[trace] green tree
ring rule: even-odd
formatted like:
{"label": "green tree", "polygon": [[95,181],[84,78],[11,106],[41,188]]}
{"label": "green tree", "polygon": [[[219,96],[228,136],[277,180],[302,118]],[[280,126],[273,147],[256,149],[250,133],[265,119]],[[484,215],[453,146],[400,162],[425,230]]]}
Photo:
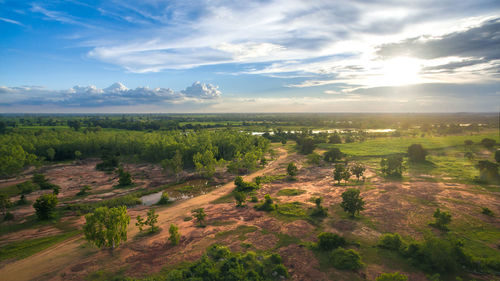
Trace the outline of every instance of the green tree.
{"label": "green tree", "polygon": [[411,162],[424,162],[427,154],[427,151],[419,144],[412,144],[412,145],[408,147],[408,158],[409,158]]}
{"label": "green tree", "polygon": [[272,211],[276,209],[276,205],[275,205],[273,200],[270,196],[269,194],[266,194],[264,198],[264,202],[260,203],[262,204],[258,204],[254,207],[258,210],[267,211]]}
{"label": "green tree", "polygon": [[178,245],[180,240],[180,235],[178,231],[178,227],[173,224],[171,224],[169,228],[169,234],[170,234],[169,238],[168,238],[172,245]]}
{"label": "green tree", "polygon": [[338,181],[339,186],[340,185],[340,181],[344,178],[344,173],[346,169],[344,164],[336,164],[335,167],[333,174],[333,176],[334,180]]}
{"label": "green tree", "polygon": [[487,160],[483,160],[479,161],[476,167],[479,169],[480,175],[480,180],[487,182],[492,181],[498,180],[499,176],[498,171],[499,164],[491,162]]}
{"label": "green tree", "polygon": [[155,232],[158,230],[158,226],[156,224],[158,221],[158,214],[156,214],[154,209],[150,209],[147,213],[147,217],[145,222],[145,226],[146,225],[150,226],[150,233]]}
{"label": "green tree", "polygon": [[111,208],[105,207],[96,208],[93,213],[90,213],[85,216],[86,222],[83,228],[84,235],[87,240],[100,248],[105,247],[110,247],[113,249],[119,246],[121,242],[127,240],[127,228],[130,222],[130,217],[127,213],[127,210],[125,206]]}
{"label": "green tree", "polygon": [[347,250],[343,248],[337,248],[330,253],[330,260],[333,266],[338,269],[345,270],[357,270],[363,266],[359,253],[351,249]]}
{"label": "green tree", "polygon": [[1,193],[0,194],[0,210],[4,216],[5,216],[7,209],[11,207],[12,205],[12,204],[7,194]]}
{"label": "green tree", "polygon": [[53,162],[56,153],[54,149],[55,148],[48,148],[46,151],[47,156],[51,162],[52,160]]}
{"label": "green tree", "polygon": [[236,205],[237,207],[241,207],[245,205],[244,204],[246,200],[246,194],[242,192],[234,192],[234,197],[236,201]]}
{"label": "green tree", "polygon": [[54,194],[44,194],[39,197],[32,206],[35,208],[38,219],[43,220],[50,219],[54,217],[55,215],[55,211],[58,201],[58,197]]}
{"label": "green tree", "polygon": [[329,251],[337,248],[346,245],[347,242],[346,242],[345,238],[333,233],[325,232],[323,232],[318,235],[318,242],[317,244],[319,249],[323,251]]}
{"label": "green tree", "polygon": [[489,138],[485,138],[481,140],[481,144],[487,148],[490,149],[494,147],[496,143],[496,140]]}
{"label": "green tree", "polygon": [[335,148],[332,148],[323,154],[325,162],[335,162],[339,160],[344,156],[342,152],[341,152],[339,148],[333,147]]}
{"label": "green tree", "polygon": [[396,233],[392,234],[393,233],[385,233],[380,239],[378,245],[378,247],[390,250],[398,251],[401,250],[402,246],[403,246],[403,242],[400,235]]}
{"label": "green tree", "polygon": [[196,220],[199,226],[204,226],[205,224],[206,213],[204,212],[204,208],[199,208],[191,211],[193,216]]}
{"label": "green tree", "polygon": [[435,217],[435,222],[431,223],[431,225],[443,230],[448,230],[447,226],[451,221],[451,214],[448,212],[441,212],[439,208],[437,208],[433,215],[434,219]]}
{"label": "green tree", "polygon": [[296,165],[294,164],[296,163],[290,162],[287,167],[287,174],[292,178],[293,178],[297,175],[298,171],[298,169]]}
{"label": "green tree", "polygon": [[394,176],[401,177],[404,168],[403,165],[403,158],[399,155],[393,155],[382,159],[380,164],[382,173],[383,173],[387,176]]}
{"label": "green tree", "polygon": [[302,137],[298,139],[297,140],[297,145],[301,154],[309,154],[313,152],[316,146],[314,142],[314,139],[310,137]]}
{"label": "green tree", "polygon": [[76,160],[80,160],[82,157],[82,153],[80,151],[76,150],[74,153],[74,155]]}
{"label": "green tree", "polygon": [[35,155],[27,153],[21,145],[16,144],[2,143],[0,146],[0,176],[5,177],[20,172],[26,164],[30,164],[36,159]]}
{"label": "green tree", "polygon": [[499,163],[500,163],[500,150],[496,150],[495,152],[495,156],[494,157],[496,162]]}
{"label": "green tree", "polygon": [[179,179],[179,176],[183,169],[183,164],[182,153],[178,150],[177,149],[174,155],[171,159],[166,159],[162,161],[162,164],[163,168],[169,170],[176,175],[176,181],[180,180]]}
{"label": "green tree", "polygon": [[308,155],[307,156],[307,162],[312,165],[316,165],[316,166],[320,165],[321,160],[321,156],[317,153],[314,153],[314,152]]}
{"label": "green tree", "polygon": [[321,207],[322,199],[321,197],[318,197],[314,199],[314,200],[316,207],[317,208],[314,208],[311,214],[312,216],[317,217],[324,217],[328,216],[327,209],[328,211],[328,209],[322,206]]}
{"label": "green tree", "polygon": [[341,135],[336,132],[332,134],[331,134],[328,139],[329,143],[334,144],[341,144],[342,142]]}
{"label": "green tree", "polygon": [[343,192],[341,196],[343,200],[340,205],[344,210],[344,211],[348,213],[353,217],[361,211],[364,210],[364,206],[365,202],[363,200],[360,196],[360,191],[354,188],[350,188]]}
{"label": "green tree", "polygon": [[193,160],[195,167],[197,171],[201,175],[206,178],[211,178],[214,174],[216,169],[217,161],[214,156],[213,152],[210,150],[206,150],[202,153],[198,152],[193,156]]}
{"label": "green tree", "polygon": [[393,272],[395,273],[383,273],[376,278],[376,281],[407,281],[408,279],[409,278],[405,275],[398,272]]}
{"label": "green tree", "polygon": [[350,170],[348,169],[344,169],[344,170],[341,175],[342,181],[343,179],[346,185],[349,180],[351,176]]}
{"label": "green tree", "polygon": [[73,130],[78,131],[81,127],[81,122],[78,120],[69,120],[68,123],[67,123],[69,127],[75,129]]}
{"label": "green tree", "polygon": [[352,174],[356,176],[357,180],[358,182],[361,176],[362,177],[366,169],[363,165],[359,163],[355,163],[350,169],[351,169]]}
{"label": "green tree", "polygon": [[137,221],[135,225],[138,227],[140,232],[144,231],[143,230],[143,228],[145,224],[144,218],[142,218],[139,214],[136,218]]}
{"label": "green tree", "polygon": [[119,184],[118,184],[120,187],[129,186],[133,184],[132,178],[131,174],[127,171],[124,171],[122,167],[118,170],[119,178]]}

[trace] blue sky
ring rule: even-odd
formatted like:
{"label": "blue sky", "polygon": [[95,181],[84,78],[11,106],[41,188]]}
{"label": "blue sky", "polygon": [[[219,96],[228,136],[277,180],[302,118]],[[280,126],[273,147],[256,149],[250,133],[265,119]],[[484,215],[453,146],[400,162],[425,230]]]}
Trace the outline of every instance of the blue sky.
{"label": "blue sky", "polygon": [[492,0],[462,1],[398,1],[394,0],[356,1],[275,0],[263,1],[163,1],[154,0],[134,1],[16,1],[0,0],[0,112],[358,112],[414,112],[499,111],[500,101],[500,2]]}

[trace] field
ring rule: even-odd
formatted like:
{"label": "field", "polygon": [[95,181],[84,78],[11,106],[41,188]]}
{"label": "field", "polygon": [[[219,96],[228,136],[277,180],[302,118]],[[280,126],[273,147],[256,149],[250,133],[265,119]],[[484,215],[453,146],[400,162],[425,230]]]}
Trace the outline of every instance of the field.
{"label": "field", "polygon": [[[288,276],[272,275],[271,279],[308,280],[375,280],[381,273],[400,272],[412,280],[500,280],[500,186],[498,176],[485,177],[478,165],[483,162],[494,163],[499,144],[498,118],[494,115],[445,117],[426,115],[396,117],[392,116],[298,116],[268,115],[179,115],[162,118],[133,116],[129,119],[113,116],[99,130],[82,116],[81,124],[88,124],[77,129],[64,126],[64,122],[78,120],[77,116],[52,116],[55,132],[44,118],[34,118],[23,126],[18,117],[3,117],[7,124],[17,124],[0,136],[1,144],[13,151],[1,167],[0,192],[11,204],[2,209],[13,217],[0,222],[0,275],[7,280],[115,280],[153,278],[160,280],[176,270],[190,271],[211,245],[224,245],[234,253],[279,254]],[[84,236],[87,217],[101,207],[112,207],[127,206],[126,212],[130,219],[125,240],[116,248],[98,247]],[[333,250],[322,250],[318,235],[323,232],[336,234],[344,238],[343,248],[355,251],[360,257],[360,265],[352,270],[335,264]],[[53,187],[44,189],[33,177],[42,173],[49,184],[56,185],[58,202],[50,219],[39,219],[32,204],[42,195],[55,193]],[[359,191],[365,207],[352,216],[342,209],[343,193],[351,189]],[[158,216],[157,231],[141,230],[136,226],[138,214],[144,218],[152,208]],[[401,176],[388,175],[381,165],[381,159],[401,156]],[[353,173],[342,179],[336,178],[334,171],[341,166],[352,172],[355,165],[363,166],[365,172],[358,178]],[[398,233],[402,244],[395,249],[380,246],[387,233]],[[416,162],[407,148],[418,143],[426,150],[425,160]],[[373,134],[353,130],[353,123],[365,127],[395,129],[387,133]],[[438,228],[434,215],[437,209],[451,215],[451,221]],[[311,131],[342,128],[340,143],[331,140],[334,133],[315,133]],[[178,245],[171,243],[169,229],[172,224],[179,228],[180,238]],[[323,154],[337,147],[343,154],[337,159],[327,161]],[[202,208],[207,217],[200,224],[192,210]],[[100,163],[111,163],[114,158],[120,163],[109,169],[96,169]],[[140,129],[136,122],[156,124],[162,129]],[[247,130],[274,132],[268,136],[252,136]],[[458,124],[473,123],[480,119],[482,125],[473,129]],[[169,195],[168,203],[158,204],[163,191]],[[123,173],[130,173],[132,182],[123,185]],[[235,200],[239,194],[244,194],[239,205]],[[485,139],[494,140],[494,145],[488,145]],[[273,203],[266,205],[266,195]],[[301,132],[285,133],[299,128]],[[289,163],[297,168],[295,174]]]}

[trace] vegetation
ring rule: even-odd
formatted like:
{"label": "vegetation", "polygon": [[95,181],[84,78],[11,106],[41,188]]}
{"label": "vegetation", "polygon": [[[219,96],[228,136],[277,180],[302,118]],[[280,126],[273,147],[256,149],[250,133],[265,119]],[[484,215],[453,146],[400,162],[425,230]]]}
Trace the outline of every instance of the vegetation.
{"label": "vegetation", "polygon": [[383,158],[380,163],[382,173],[387,176],[401,177],[404,169],[403,164],[403,160],[402,156],[397,155],[393,155],[386,158]]}
{"label": "vegetation", "polygon": [[298,171],[298,169],[295,164],[295,163],[292,162],[288,164],[287,169],[287,174],[292,178],[293,178],[297,175]]}
{"label": "vegetation", "polygon": [[487,207],[483,207],[481,213],[492,217],[494,216],[494,212],[488,208]]}
{"label": "vegetation", "polygon": [[312,210],[311,215],[311,216],[316,217],[324,217],[328,216],[328,212],[327,211],[328,209],[322,206],[321,207],[322,199],[321,197],[316,197],[318,198],[314,198],[315,205],[316,205],[314,209]]}
{"label": "vegetation", "polygon": [[259,189],[260,188],[260,184],[253,182],[245,182],[241,176],[237,176],[234,182],[234,183],[236,187],[235,190],[238,192],[248,192]]}
{"label": "vegetation", "polygon": [[352,165],[350,169],[352,174],[355,176],[356,176],[357,181],[359,181],[360,177],[363,177],[363,175],[366,169],[365,166],[359,163],[354,163],[356,164]]}
{"label": "vegetation", "polygon": [[433,215],[434,219],[435,217],[435,222],[431,223],[430,225],[431,225],[442,230],[448,230],[447,226],[451,221],[451,214],[448,212],[442,211],[441,212],[439,208],[437,208]]}
{"label": "vegetation", "polygon": [[342,152],[341,152],[339,148],[333,147],[335,148],[332,148],[323,154],[324,160],[327,162],[334,162],[338,161],[344,156]]}
{"label": "vegetation", "polygon": [[163,191],[165,192],[162,192],[162,194],[158,203],[160,205],[164,205],[170,203],[170,198],[167,192]]}
{"label": "vegetation", "polygon": [[206,214],[204,211],[204,208],[199,208],[191,211],[192,215],[196,220],[196,222],[198,225],[199,226],[205,226],[205,222]]}
{"label": "vegetation", "polygon": [[158,216],[160,215],[156,214],[156,213],[154,209],[150,209],[147,213],[147,217],[144,223],[144,224],[149,226],[150,228],[150,233],[156,232],[159,229],[157,225],[156,224],[158,221]]}
{"label": "vegetation", "polygon": [[282,189],[278,191],[277,195],[280,196],[297,196],[305,193],[307,191],[300,189]]}
{"label": "vegetation", "polygon": [[387,233],[382,236],[379,241],[378,246],[378,247],[390,250],[396,251],[400,251],[403,245],[403,243],[402,239],[400,235],[396,233],[395,234],[389,233]]}
{"label": "vegetation", "polygon": [[38,219],[43,220],[50,219],[55,217],[55,212],[58,201],[57,195],[53,194],[46,194],[40,196],[33,205],[34,209],[35,208]]}
{"label": "vegetation", "polygon": [[427,154],[427,151],[419,144],[412,144],[412,145],[408,147],[408,158],[413,162],[424,162]]}
{"label": "vegetation", "polygon": [[173,246],[178,245],[180,240],[180,235],[178,231],[178,227],[176,226],[177,225],[171,224],[169,228],[169,235],[170,235],[168,239]]}
{"label": "vegetation", "polygon": [[323,251],[328,251],[342,247],[346,245],[346,241],[345,238],[333,233],[325,232],[323,232],[318,235],[318,240],[317,244],[318,248],[319,249]]}
{"label": "vegetation", "polygon": [[364,206],[365,202],[363,200],[359,195],[360,195],[360,191],[354,188],[350,188],[343,192],[341,196],[343,201],[342,201],[340,205],[344,210],[346,212],[352,217],[353,217],[361,211],[364,210]]}
{"label": "vegetation", "polygon": [[269,194],[266,194],[262,203],[258,204],[255,205],[255,209],[269,212],[275,210],[277,207],[273,200],[270,196]]}
{"label": "vegetation", "polygon": [[128,172],[123,170],[123,168],[120,168],[118,171],[119,178],[119,182],[118,186],[120,187],[124,187],[129,186],[133,184],[131,174]]}
{"label": "vegetation", "polygon": [[91,192],[91,187],[87,185],[85,185],[85,187],[84,185],[76,195],[79,196],[83,196],[89,194],[90,190]]}
{"label": "vegetation", "polygon": [[234,197],[236,201],[236,206],[239,207],[243,207],[246,201],[246,194],[242,192],[234,192]]}
{"label": "vegetation", "polygon": [[395,273],[383,273],[375,279],[377,280],[375,281],[407,281],[408,279],[409,278],[405,275],[398,272],[393,272]]}
{"label": "vegetation", "polygon": [[338,269],[345,270],[355,270],[360,269],[363,265],[359,253],[352,249],[337,248],[330,253],[330,261],[333,266]]}
{"label": "vegetation", "polygon": [[111,208],[103,207],[96,208],[94,212],[86,215],[85,218],[86,221],[83,230],[86,239],[100,248],[105,247],[110,247],[113,249],[121,244],[120,243],[127,240],[127,228],[130,222],[130,217],[127,213],[127,210],[125,206]]}

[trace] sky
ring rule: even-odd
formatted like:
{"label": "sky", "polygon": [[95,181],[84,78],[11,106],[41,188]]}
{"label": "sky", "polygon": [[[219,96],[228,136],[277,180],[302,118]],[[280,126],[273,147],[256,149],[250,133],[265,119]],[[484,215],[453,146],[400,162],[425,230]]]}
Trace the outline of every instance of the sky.
{"label": "sky", "polygon": [[0,0],[0,113],[134,113],[289,112],[500,112],[500,0],[431,1],[377,0],[324,0],[266,0],[252,1],[184,0],[100,1],[68,0],[20,1]]}

